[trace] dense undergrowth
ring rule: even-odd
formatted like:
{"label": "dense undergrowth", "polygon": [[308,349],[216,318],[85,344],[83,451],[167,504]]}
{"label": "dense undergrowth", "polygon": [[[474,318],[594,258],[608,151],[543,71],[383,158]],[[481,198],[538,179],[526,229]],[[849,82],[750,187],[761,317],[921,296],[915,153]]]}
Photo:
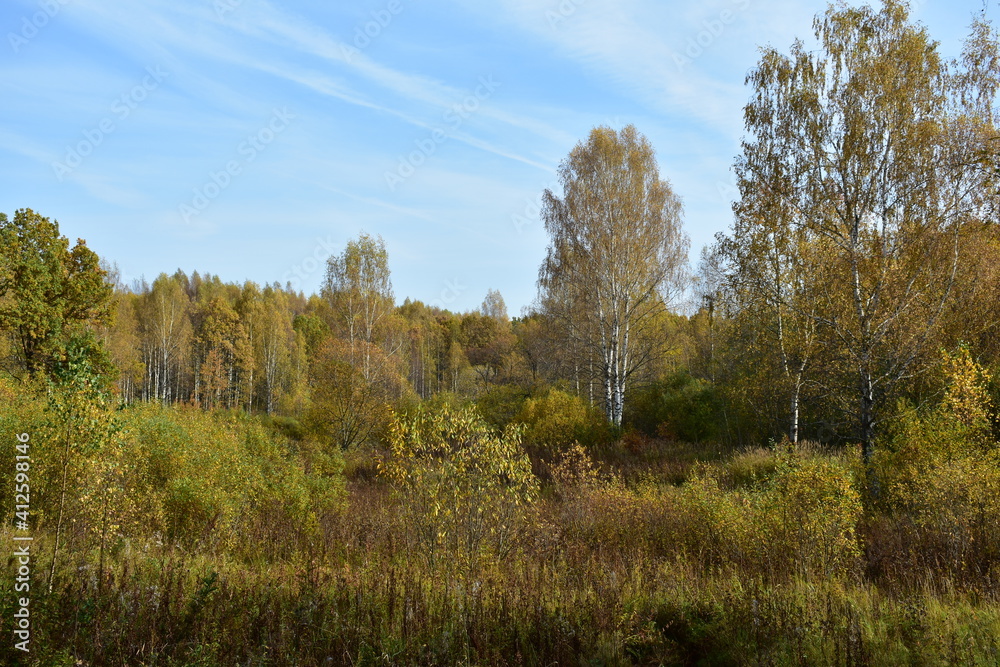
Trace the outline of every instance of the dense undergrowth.
{"label": "dense undergrowth", "polygon": [[[590,415],[578,402],[556,392],[524,405],[502,430],[471,406],[438,401],[398,414],[383,446],[338,452],[290,420],[144,404],[123,408],[91,405],[86,430],[54,429],[67,408],[59,399],[5,387],[0,422],[5,433],[30,433],[32,501],[31,651],[17,652],[8,638],[0,648],[3,664],[63,665],[353,665],[752,664],[995,665],[1000,652],[1000,457],[975,386],[952,381],[939,406],[920,410],[901,405],[899,420],[878,451],[879,496],[865,496],[865,475],[856,449],[784,442],[747,450],[686,443],[630,431],[613,440],[596,438],[585,447],[569,440],[586,431]],[[12,589],[16,559],[8,556],[2,582],[2,618],[9,619],[19,606]],[[9,545],[15,532],[6,519],[0,538]],[[11,489],[13,472],[4,470],[0,483]]]}

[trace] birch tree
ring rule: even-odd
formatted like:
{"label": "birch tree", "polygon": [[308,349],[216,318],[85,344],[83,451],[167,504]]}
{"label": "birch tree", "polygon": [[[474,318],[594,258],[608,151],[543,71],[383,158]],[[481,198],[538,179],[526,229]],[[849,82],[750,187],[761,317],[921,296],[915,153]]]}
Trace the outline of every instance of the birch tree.
{"label": "birch tree", "polygon": [[147,374],[144,398],[148,400],[159,400],[165,403],[178,399],[177,376],[189,352],[191,340],[190,303],[187,295],[176,278],[161,273],[153,283],[152,288],[141,295],[140,316],[143,357]]}
{"label": "birch tree", "polygon": [[367,382],[373,377],[372,356],[368,351],[372,345],[376,345],[380,328],[389,318],[394,308],[393,295],[387,254],[384,242],[381,237],[374,238],[362,232],[357,239],[350,241],[340,255],[330,257],[327,264],[327,272],[323,292],[335,315],[335,325],[349,344],[353,356],[358,352],[361,371]]}
{"label": "birch tree", "polygon": [[846,409],[853,419],[873,494],[878,491],[871,462],[883,405],[899,384],[916,374],[950,293],[959,263],[959,230],[984,212],[987,174],[981,158],[988,138],[995,136],[992,101],[997,87],[996,39],[983,23],[976,23],[962,63],[946,64],[924,28],[910,21],[906,4],[889,0],[879,8],[833,6],[813,23],[819,48],[811,50],[797,40],[788,56],[767,48],[747,80],[754,90],[745,111],[747,135],[737,166],[741,192],[735,243],[765,248],[788,239],[784,267],[808,266],[809,299],[799,299],[779,281],[769,289],[769,297],[779,310],[815,323],[824,347],[835,354],[840,370],[823,378],[832,395],[844,397]]}
{"label": "birch tree", "polygon": [[262,370],[264,377],[264,395],[266,411],[269,415],[274,411],[276,398],[283,383],[283,375],[289,375],[288,368],[296,338],[286,292],[267,286],[263,291],[263,308],[260,333],[256,340],[256,349],[257,363]]}
{"label": "birch tree", "polygon": [[542,217],[551,240],[539,276],[541,306],[563,326],[567,336],[599,359],[606,417],[611,424],[621,425],[628,380],[651,359],[655,347],[642,344],[650,340],[655,317],[681,288],[689,243],[681,228],[681,203],[666,180],[661,179],[652,146],[631,124],[618,132],[608,127],[593,128],[587,141],[577,145],[559,167],[558,174],[563,196],[544,191]]}

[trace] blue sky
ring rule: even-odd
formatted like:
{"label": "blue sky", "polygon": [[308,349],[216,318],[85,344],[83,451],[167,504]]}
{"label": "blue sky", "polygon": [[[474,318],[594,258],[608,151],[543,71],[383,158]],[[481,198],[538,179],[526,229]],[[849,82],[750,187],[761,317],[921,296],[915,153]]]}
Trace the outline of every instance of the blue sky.
{"label": "blue sky", "polygon": [[[476,309],[489,288],[500,289],[513,315],[531,302],[547,239],[536,212],[541,190],[554,186],[558,162],[595,126],[635,124],[656,148],[660,171],[684,201],[686,229],[692,240],[692,256],[729,224],[733,157],[739,152],[746,73],[756,62],[761,44],[786,49],[796,36],[807,39],[823,1],[710,0],[694,4],[651,0],[369,0],[354,3],[270,2],[263,0],[5,0],[0,9],[4,38],[0,55],[0,212],[28,207],[58,220],[65,236],[84,238],[101,256],[118,263],[127,281],[177,270],[211,272],[228,281],[290,282],[307,293],[319,290],[325,259],[362,230],[385,238],[398,302],[407,296],[454,310]],[[922,0],[913,9],[948,57],[957,55],[972,14],[982,8],[982,0]]]}

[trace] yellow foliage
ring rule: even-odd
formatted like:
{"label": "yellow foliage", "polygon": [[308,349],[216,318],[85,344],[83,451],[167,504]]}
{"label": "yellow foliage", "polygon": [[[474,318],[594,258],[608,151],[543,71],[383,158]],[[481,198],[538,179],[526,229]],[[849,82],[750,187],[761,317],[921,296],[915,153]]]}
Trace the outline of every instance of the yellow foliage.
{"label": "yellow foliage", "polygon": [[551,452],[564,448],[574,442],[598,435],[604,426],[602,418],[581,397],[553,388],[542,396],[527,399],[514,421],[525,425],[524,436],[525,442]]}
{"label": "yellow foliage", "polygon": [[1000,453],[989,435],[993,405],[985,387],[990,378],[988,373],[974,361],[967,348],[960,348],[955,354],[944,353],[942,365],[946,387],[941,404],[926,414],[902,404],[899,417],[878,460],[881,475],[887,489],[886,503],[890,509],[911,513],[916,517],[918,525],[950,540],[965,541],[974,527],[995,523],[997,515]]}
{"label": "yellow foliage", "polygon": [[857,525],[862,515],[862,507],[860,495],[854,486],[848,470],[831,459],[801,459],[792,457],[785,460],[774,480],[773,485],[764,495],[761,504],[763,519],[773,549],[780,554],[783,550],[786,556],[794,561],[803,575],[828,577],[846,572],[854,567],[861,553],[856,532]]}
{"label": "yellow foliage", "polygon": [[520,442],[520,429],[509,427],[497,434],[471,409],[453,410],[445,404],[436,412],[419,411],[411,418],[397,417],[390,428],[390,457],[380,462],[380,473],[393,482],[400,495],[414,544],[434,561],[440,551],[474,560],[488,553],[502,557],[514,546],[526,509],[537,495],[538,484]]}
{"label": "yellow foliage", "polygon": [[943,353],[943,368],[948,381],[943,407],[961,426],[968,430],[970,439],[981,442],[989,438],[990,420],[993,407],[990,396],[986,388],[991,380],[991,374],[973,359],[968,347],[961,347],[955,354]]}
{"label": "yellow foliage", "polygon": [[594,487],[599,479],[599,474],[587,452],[578,442],[574,442],[570,447],[560,454],[555,463],[549,467],[550,474],[557,489],[561,494],[569,494]]}

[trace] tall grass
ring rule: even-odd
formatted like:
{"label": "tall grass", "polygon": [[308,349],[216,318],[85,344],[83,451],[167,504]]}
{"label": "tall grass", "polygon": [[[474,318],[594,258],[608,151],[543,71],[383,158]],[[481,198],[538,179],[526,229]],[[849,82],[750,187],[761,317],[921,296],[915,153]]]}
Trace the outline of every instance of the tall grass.
{"label": "tall grass", "polygon": [[[548,484],[517,519],[515,543],[505,550],[484,549],[475,569],[459,558],[419,558],[412,516],[423,509],[374,471],[376,454],[351,453],[345,482],[338,463],[322,458],[309,442],[293,440],[252,420],[143,407],[129,427],[147,435],[131,449],[138,470],[176,452],[174,441],[205,449],[134,486],[136,510],[156,509],[155,520],[122,524],[108,541],[102,563],[94,519],[78,505],[48,594],[47,568],[37,567],[32,582],[32,653],[25,655],[2,642],[0,663],[43,665],[605,665],[1000,664],[1000,583],[995,526],[986,519],[957,524],[976,550],[955,553],[946,525],[923,523],[903,506],[861,512],[855,457],[806,446],[792,453],[765,449],[725,453],[713,449],[699,462],[696,449],[651,440],[605,449],[596,461],[581,447],[544,467]],[[15,607],[11,559],[3,571],[0,617],[10,619]],[[216,507],[199,515],[168,499],[179,497],[170,480],[190,477],[189,507]],[[33,542],[44,565],[53,545],[51,523],[42,523]],[[228,484],[235,464],[250,472],[251,484]],[[658,465],[677,453],[683,467]],[[192,461],[210,461],[202,479]],[[638,460],[651,464],[652,474],[640,474]],[[975,556],[962,568],[951,556]],[[199,495],[207,483],[218,485],[213,494]],[[13,543],[6,527],[0,541]]]}

